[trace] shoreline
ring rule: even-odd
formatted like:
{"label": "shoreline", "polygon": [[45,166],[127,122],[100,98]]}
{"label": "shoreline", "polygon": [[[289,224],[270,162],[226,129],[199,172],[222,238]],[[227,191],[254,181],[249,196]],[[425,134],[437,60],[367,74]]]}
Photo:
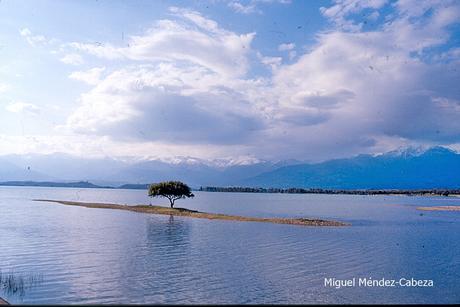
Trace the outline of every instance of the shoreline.
{"label": "shoreline", "polygon": [[[372,196],[377,195],[400,196],[410,196],[431,197],[435,196],[460,198],[460,188],[436,188],[414,189],[341,189],[317,188],[298,188],[300,187],[280,188],[242,187],[224,187],[202,186],[199,188],[193,188],[193,191],[208,192],[236,192],[241,193],[296,194],[314,194],[337,195],[367,195]],[[5,181],[0,183],[0,187],[39,187],[62,188],[95,189],[112,189],[143,190],[148,189],[149,184],[126,184],[110,186],[106,185],[97,185],[87,181],[64,182],[38,181]]]}
{"label": "shoreline", "polygon": [[419,207],[415,208],[418,210],[427,211],[460,211],[460,206],[433,206],[431,207]]}
{"label": "shoreline", "polygon": [[32,201],[57,203],[63,205],[84,207],[87,208],[113,209],[131,211],[142,213],[166,215],[181,216],[214,220],[221,220],[247,222],[259,222],[305,226],[350,226],[352,224],[338,221],[317,219],[299,218],[264,218],[229,215],[203,212],[181,208],[173,208],[159,206],[141,205],[135,205],[131,206],[109,203],[96,203],[43,199],[34,199]]}
{"label": "shoreline", "polygon": [[340,189],[318,188],[278,188],[244,187],[222,187],[206,186],[201,188],[197,191],[217,193],[223,192],[232,193],[257,193],[280,194],[314,194],[337,195],[366,195],[371,196],[378,195],[401,196],[414,196],[429,197],[433,196],[446,197],[460,197],[460,189],[446,189],[442,188],[422,189]]}

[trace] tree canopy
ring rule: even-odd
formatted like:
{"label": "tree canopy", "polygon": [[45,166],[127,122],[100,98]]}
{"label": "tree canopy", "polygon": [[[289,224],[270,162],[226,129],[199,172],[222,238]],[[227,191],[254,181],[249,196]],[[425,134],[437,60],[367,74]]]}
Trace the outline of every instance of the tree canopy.
{"label": "tree canopy", "polygon": [[169,199],[171,208],[173,208],[174,204],[176,200],[188,197],[189,198],[195,196],[191,191],[190,187],[184,183],[179,181],[166,181],[168,182],[163,182],[151,184],[149,187],[148,195],[151,197],[164,197]]}

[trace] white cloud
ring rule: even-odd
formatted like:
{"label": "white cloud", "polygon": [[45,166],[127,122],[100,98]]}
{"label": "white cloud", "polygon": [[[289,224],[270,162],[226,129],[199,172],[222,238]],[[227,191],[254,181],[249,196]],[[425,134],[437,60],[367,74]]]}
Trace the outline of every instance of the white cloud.
{"label": "white cloud", "polygon": [[24,37],[28,43],[32,46],[35,46],[47,44],[49,41],[45,36],[41,35],[33,35],[33,34],[30,29],[26,28],[22,28],[24,29],[20,30],[20,35]]}
{"label": "white cloud", "polygon": [[436,55],[434,57],[435,60],[454,61],[460,62],[460,47],[454,47],[446,51]]}
{"label": "white cloud", "polygon": [[291,60],[290,64],[283,64],[281,57],[265,57],[255,51],[258,60],[273,69],[270,78],[248,78],[250,46],[254,34],[239,34],[223,29],[216,22],[192,11],[172,7],[171,12],[178,20],[162,20],[143,35],[131,37],[130,47],[73,43],[74,48],[105,58],[129,60],[129,65],[97,76],[90,91],[81,95],[78,108],[68,119],[66,127],[88,137],[106,137],[112,142],[131,142],[135,147],[150,148],[152,143],[165,148],[186,148],[205,155],[211,155],[203,148],[213,148],[213,154],[253,155],[265,159],[292,158],[318,160],[361,153],[382,152],[402,145],[435,144],[450,145],[460,141],[459,77],[454,70],[458,65],[460,55],[455,47],[425,62],[422,57],[424,50],[441,45],[449,40],[449,27],[458,21],[458,4],[436,5],[413,11],[398,6],[386,23],[370,31],[364,32],[352,17],[363,10],[377,10],[385,5],[386,1],[338,1],[330,8],[322,8],[323,15],[351,26],[344,31],[336,27],[317,35],[317,43],[302,54],[296,54],[294,44],[287,43],[279,46],[279,50],[288,52]]}
{"label": "white cloud", "polygon": [[[344,30],[357,31],[361,29],[362,23],[357,23],[352,19],[347,18],[351,15],[359,13],[365,9],[372,9],[376,10],[381,8],[387,4],[389,0],[335,0],[333,6],[329,7],[321,7],[320,12],[326,17],[332,21],[335,25]],[[375,10],[374,12],[370,14],[374,14]]]}
{"label": "white cloud", "polygon": [[267,4],[274,3],[285,4],[289,4],[292,2],[289,0],[254,0],[246,1],[246,4],[244,4],[244,1],[237,1],[233,0],[228,2],[228,7],[232,9],[234,11],[238,13],[245,14],[249,14],[256,13],[261,14],[262,10],[259,8],[260,4]]}
{"label": "white cloud", "polygon": [[26,113],[32,115],[38,115],[40,112],[40,108],[34,104],[22,102],[14,102],[9,104],[4,108],[8,111],[14,113]]}
{"label": "white cloud", "polygon": [[245,14],[257,13],[261,13],[261,11],[256,7],[255,3],[252,3],[245,5],[240,2],[236,1],[232,1],[228,3],[228,7],[235,11],[235,12]]}
{"label": "white cloud", "polygon": [[101,76],[104,71],[105,71],[105,67],[96,67],[86,71],[78,71],[74,72],[69,75],[69,78],[87,83],[87,84],[94,85],[98,84],[101,80]]}
{"label": "white cloud", "polygon": [[[412,53],[447,42],[447,27],[457,22],[452,16],[457,16],[457,6],[433,7],[433,14],[418,23],[411,22],[403,15],[376,31],[356,32],[329,31],[319,35],[317,44],[293,64],[280,66],[274,73],[272,96],[278,97],[279,107],[278,118],[286,123],[283,130],[273,130],[271,143],[275,144],[287,138],[292,141],[282,149],[294,156],[304,153],[333,157],[332,153],[338,151],[342,154],[360,153],[368,151],[382,150],[382,146],[413,143],[426,143],[447,145],[460,141],[459,102],[460,89],[456,85],[460,80],[454,69],[455,62],[425,62]],[[455,49],[450,54],[455,55]]]}
{"label": "white cloud", "polygon": [[257,53],[259,60],[260,58],[261,63],[270,67],[272,68],[270,69],[275,69],[280,66],[282,62],[282,58],[280,57],[275,57],[263,56],[259,53]]}
{"label": "white cloud", "polygon": [[295,44],[293,43],[283,43],[278,46],[278,50],[281,51],[287,51],[291,50],[295,48]]}
{"label": "white cloud", "polygon": [[215,21],[203,17],[200,13],[185,9],[171,8],[171,12],[180,20],[160,20],[143,35],[130,37],[129,47],[117,47],[107,44],[87,44],[75,42],[69,45],[75,49],[108,59],[127,59],[137,61],[157,62],[162,61],[183,61],[188,63],[202,66],[217,73],[232,76],[245,74],[249,67],[247,55],[251,49],[251,43],[256,33],[238,34],[219,28]]}
{"label": "white cloud", "polygon": [[20,35],[25,37],[33,35],[32,34],[32,33],[28,28],[24,28],[20,30]]}
{"label": "white cloud", "polygon": [[5,83],[0,83],[0,94],[3,93],[7,92],[10,88],[10,85]]}
{"label": "white cloud", "polygon": [[278,50],[284,52],[282,51],[287,51],[288,53],[289,60],[293,60],[296,57],[297,53],[294,49],[295,49],[295,44],[293,43],[283,43],[278,46]]}
{"label": "white cloud", "polygon": [[367,18],[368,20],[375,21],[379,18],[380,14],[378,11],[374,11],[368,15]]}
{"label": "white cloud", "polygon": [[124,68],[115,70],[100,79],[100,71],[94,69],[87,72],[75,72],[69,77],[95,84],[94,88],[80,97],[80,105],[67,121],[67,128],[83,134],[94,135],[105,135],[128,140],[189,144],[236,144],[252,138],[256,132],[264,127],[264,119],[259,116],[259,100],[258,87],[263,81],[243,78],[248,68],[248,55],[254,34],[238,34],[223,29],[214,21],[206,18],[196,12],[178,8],[170,8],[171,13],[179,20],[161,20],[143,35],[131,37],[128,49],[104,45],[95,46],[72,44],[77,48],[102,57],[115,59],[119,57],[131,60],[131,64]]}
{"label": "white cloud", "polygon": [[248,150],[243,146],[211,145],[207,144],[205,145],[195,144],[191,145],[177,144],[166,144],[162,142],[125,142],[120,140],[116,140],[105,136],[71,135],[49,135],[29,134],[26,136],[21,135],[15,136],[0,134],[0,155],[11,154],[51,154],[59,152],[87,158],[103,158],[108,157],[126,160],[130,162],[142,159],[156,159],[172,163],[176,160],[184,161],[184,157],[199,157],[209,162],[219,157],[219,159],[213,163],[222,165],[233,164],[242,164],[257,160],[249,155],[245,154]]}
{"label": "white cloud", "polygon": [[96,43],[89,43],[71,42],[67,46],[77,50],[91,54],[98,57],[105,58],[110,60],[121,59],[125,57],[124,52],[125,48],[119,48],[109,45],[110,44],[104,45],[98,42]]}
{"label": "white cloud", "polygon": [[460,19],[460,6],[458,2],[452,1],[433,2],[429,1],[417,1],[417,6],[411,7],[405,5],[411,1],[403,1],[396,3],[398,16],[390,21],[384,26],[384,31],[390,35],[394,42],[394,44],[408,50],[420,53],[426,48],[434,47],[445,43],[449,38],[449,31],[448,27],[453,24],[458,23]]}
{"label": "white cloud", "polygon": [[80,99],[81,105],[68,119],[68,126],[75,131],[86,134],[110,135],[117,138],[186,143],[235,143],[251,137],[251,130],[260,130],[262,123],[257,116],[256,105],[251,105],[237,89],[245,85],[235,81],[228,80],[197,66],[193,66],[185,68],[165,63],[153,65],[134,66],[111,73],[89,92],[82,95]]}
{"label": "white cloud", "polygon": [[66,64],[75,65],[80,65],[84,63],[84,61],[80,54],[70,53],[72,54],[67,54],[59,60],[62,62]]}

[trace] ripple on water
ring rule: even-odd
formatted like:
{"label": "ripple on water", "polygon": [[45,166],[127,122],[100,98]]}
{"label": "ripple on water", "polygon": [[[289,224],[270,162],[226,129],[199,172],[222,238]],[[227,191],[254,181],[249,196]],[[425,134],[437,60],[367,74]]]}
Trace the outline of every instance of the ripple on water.
{"label": "ripple on water", "polygon": [[[216,212],[268,216],[315,216],[332,219],[359,221],[355,226],[318,228],[248,222],[215,221],[178,217],[158,216],[111,210],[78,208],[30,202],[34,198],[78,199],[84,201],[131,203],[142,203],[145,196],[142,191],[102,191],[59,189],[0,189],[0,214],[5,218],[0,225],[0,262],[2,271],[26,275],[36,273],[43,275],[43,282],[27,291],[23,297],[7,296],[8,301],[39,304],[74,303],[87,304],[120,303],[383,303],[387,302],[420,303],[459,302],[460,298],[457,290],[460,277],[460,252],[458,216],[427,212],[422,220],[413,207],[419,203],[426,206],[437,201],[416,198],[390,197],[384,199],[376,197],[347,197],[342,202],[340,196],[278,195],[272,198],[268,195],[239,194],[199,193],[192,202],[184,201],[184,207],[206,211],[216,208]],[[382,290],[345,289],[337,290],[323,287],[324,277],[398,277],[402,274],[417,277],[431,277],[442,281],[437,288],[420,291],[412,289]],[[401,207],[384,206],[385,202],[407,204]]]}

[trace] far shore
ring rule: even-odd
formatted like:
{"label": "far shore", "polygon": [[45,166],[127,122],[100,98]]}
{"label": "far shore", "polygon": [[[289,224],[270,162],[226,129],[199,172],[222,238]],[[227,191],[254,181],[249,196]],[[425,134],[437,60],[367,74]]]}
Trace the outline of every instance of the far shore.
{"label": "far shore", "polygon": [[[437,188],[415,189],[345,189],[313,188],[301,188],[297,187],[283,188],[269,188],[255,187],[233,186],[220,187],[212,186],[202,186],[198,188],[193,188],[194,191],[211,192],[233,192],[244,193],[299,194],[354,195],[379,195],[402,196],[414,196],[431,197],[435,196],[448,197],[460,197],[460,188]],[[151,184],[146,183],[138,184],[124,184],[115,186],[97,185],[87,181],[64,182],[20,181],[6,181],[0,183],[0,187],[7,186],[30,187],[76,188],[81,189],[122,189],[147,190]]]}
{"label": "far shore", "polygon": [[355,195],[382,195],[403,196],[401,195],[410,196],[441,196],[445,197],[452,196],[460,196],[460,189],[381,189],[338,189],[316,188],[272,188],[250,187],[218,187],[208,186],[206,187],[200,187],[199,191],[210,192],[229,192],[252,193],[271,193],[294,194],[332,194]]}
{"label": "far shore", "polygon": [[434,206],[430,207],[417,207],[417,210],[430,211],[460,211],[460,206]]}
{"label": "far shore", "polygon": [[229,215],[203,212],[181,208],[172,208],[159,206],[145,205],[133,205],[133,206],[108,203],[93,203],[57,200],[41,199],[34,199],[34,201],[58,203],[59,204],[73,206],[78,206],[88,208],[114,209],[131,211],[143,213],[190,217],[197,218],[201,218],[213,220],[222,220],[248,222],[259,222],[305,226],[349,226],[352,224],[338,221],[317,219],[301,218],[264,218]]}

